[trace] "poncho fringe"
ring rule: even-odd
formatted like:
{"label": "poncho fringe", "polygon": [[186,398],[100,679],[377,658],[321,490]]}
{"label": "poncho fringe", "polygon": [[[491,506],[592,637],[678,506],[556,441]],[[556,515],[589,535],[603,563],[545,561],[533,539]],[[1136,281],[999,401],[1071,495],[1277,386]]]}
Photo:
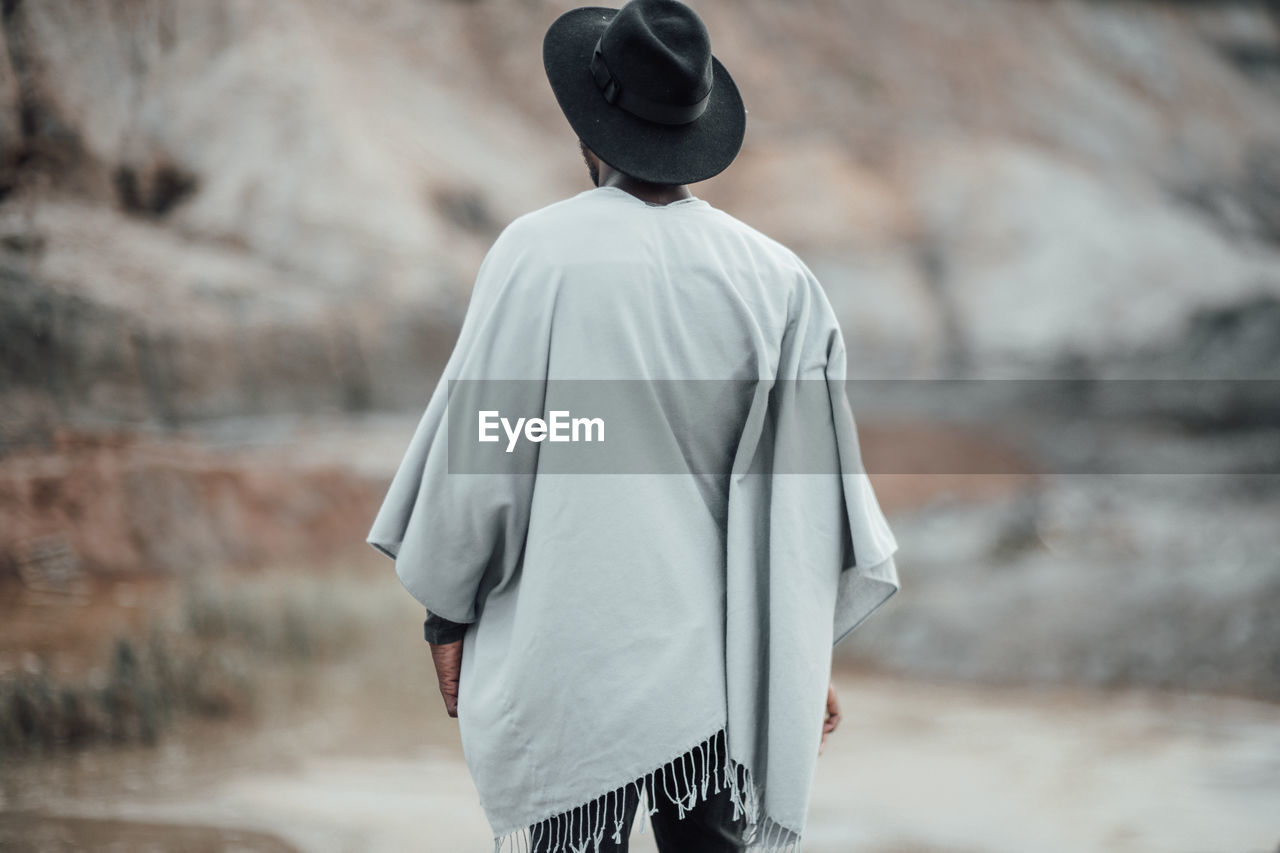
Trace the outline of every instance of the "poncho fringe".
{"label": "poncho fringe", "polygon": [[[606,834],[615,845],[623,843],[625,794],[634,788],[637,802],[645,806],[636,812],[642,835],[650,815],[656,813],[657,805],[652,792],[656,789],[676,808],[678,819],[684,819],[686,812],[708,799],[708,791],[718,794],[727,790],[734,808],[733,817],[736,821],[745,815],[747,826],[743,839],[747,850],[763,853],[798,853],[802,832],[785,826],[760,813],[760,805],[764,800],[763,786],[756,782],[750,769],[730,758],[724,748],[727,732],[723,726],[713,734],[656,768],[602,795],[528,826],[494,836],[494,853],[599,853]],[[693,756],[699,753],[701,774],[695,774]]]}

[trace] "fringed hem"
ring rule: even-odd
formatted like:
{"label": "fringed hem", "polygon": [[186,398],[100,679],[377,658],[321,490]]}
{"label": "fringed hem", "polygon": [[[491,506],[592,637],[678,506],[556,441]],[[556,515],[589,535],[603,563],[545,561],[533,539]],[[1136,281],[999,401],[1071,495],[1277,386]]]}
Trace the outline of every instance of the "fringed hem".
{"label": "fringed hem", "polygon": [[[637,807],[641,835],[657,806],[652,792],[659,790],[676,809],[679,820],[699,802],[705,802],[710,788],[717,794],[726,789],[734,806],[733,819],[746,818],[745,850],[761,853],[800,853],[801,832],[787,827],[760,813],[764,792],[763,786],[756,783],[750,769],[730,758],[725,747],[725,729],[720,730],[660,767],[585,803],[527,826],[494,836],[494,853],[533,853],[598,853],[607,833],[614,844],[621,844],[625,819],[625,794],[635,788],[637,804],[645,804],[643,811]],[[702,772],[699,776],[691,766],[694,752],[700,755]]]}

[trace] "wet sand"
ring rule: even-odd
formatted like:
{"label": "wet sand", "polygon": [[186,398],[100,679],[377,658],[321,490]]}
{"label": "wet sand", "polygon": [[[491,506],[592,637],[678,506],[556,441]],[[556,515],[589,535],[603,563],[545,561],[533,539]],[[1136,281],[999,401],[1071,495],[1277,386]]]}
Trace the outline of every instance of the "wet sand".
{"label": "wet sand", "polygon": [[[1280,707],[1230,698],[1129,691],[1107,694],[934,684],[845,671],[836,676],[845,720],[818,762],[805,847],[807,853],[958,853],[962,851],[1169,853],[1229,850],[1241,853],[1273,853],[1280,838]],[[405,646],[405,659],[331,667],[323,680],[296,684],[272,713],[252,724],[193,722],[174,731],[157,747],[108,750],[0,765],[0,847],[22,851],[78,849],[65,839],[90,840],[100,849],[299,851],[306,853],[491,850],[490,834],[462,757],[455,723],[444,715],[427,673],[425,651]],[[653,851],[651,830],[632,830],[632,850]]]}

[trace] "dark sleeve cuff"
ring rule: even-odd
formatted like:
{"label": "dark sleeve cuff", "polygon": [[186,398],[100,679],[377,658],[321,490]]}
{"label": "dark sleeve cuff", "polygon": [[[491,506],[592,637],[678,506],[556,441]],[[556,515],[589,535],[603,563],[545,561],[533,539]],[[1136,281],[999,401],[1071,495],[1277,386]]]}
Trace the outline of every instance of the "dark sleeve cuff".
{"label": "dark sleeve cuff", "polygon": [[424,637],[427,642],[434,644],[448,644],[462,640],[468,627],[468,623],[460,623],[454,622],[427,611],[427,615],[424,624]]}

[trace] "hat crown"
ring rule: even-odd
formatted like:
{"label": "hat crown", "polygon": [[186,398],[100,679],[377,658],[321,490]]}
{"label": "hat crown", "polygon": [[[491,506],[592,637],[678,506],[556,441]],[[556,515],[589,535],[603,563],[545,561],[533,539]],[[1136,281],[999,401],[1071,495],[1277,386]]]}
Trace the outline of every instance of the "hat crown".
{"label": "hat crown", "polygon": [[677,0],[632,0],[623,6],[602,33],[598,50],[619,89],[656,103],[683,106],[698,104],[707,97],[712,87],[713,74],[710,38],[706,27],[694,10]]}

